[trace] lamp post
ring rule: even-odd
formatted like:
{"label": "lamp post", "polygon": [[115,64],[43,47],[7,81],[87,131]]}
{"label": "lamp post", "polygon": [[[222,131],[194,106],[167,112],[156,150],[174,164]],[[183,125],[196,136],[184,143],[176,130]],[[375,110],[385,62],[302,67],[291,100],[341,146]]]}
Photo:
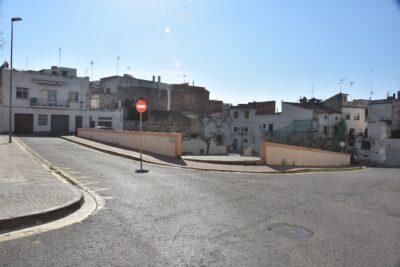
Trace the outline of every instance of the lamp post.
{"label": "lamp post", "polygon": [[13,66],[13,23],[22,20],[20,17],[15,17],[11,18],[11,46],[10,65],[10,79],[9,98],[9,143],[13,142],[12,141],[12,86]]}

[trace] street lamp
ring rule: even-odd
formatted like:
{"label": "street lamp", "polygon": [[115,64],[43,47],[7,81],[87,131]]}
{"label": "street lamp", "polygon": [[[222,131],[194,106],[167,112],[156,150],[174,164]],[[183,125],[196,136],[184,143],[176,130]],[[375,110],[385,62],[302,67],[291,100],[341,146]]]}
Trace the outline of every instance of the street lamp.
{"label": "street lamp", "polygon": [[12,85],[13,65],[13,23],[22,20],[20,17],[15,17],[11,18],[11,46],[10,65],[10,71],[11,69],[10,75],[9,102],[9,143],[13,142],[12,141]]}

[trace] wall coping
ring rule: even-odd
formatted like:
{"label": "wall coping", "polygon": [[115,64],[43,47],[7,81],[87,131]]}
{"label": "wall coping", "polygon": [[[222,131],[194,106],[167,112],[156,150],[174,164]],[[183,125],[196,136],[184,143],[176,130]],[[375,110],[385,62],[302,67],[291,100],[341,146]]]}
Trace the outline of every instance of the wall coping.
{"label": "wall coping", "polygon": [[[137,131],[113,130],[108,130],[92,128],[79,128],[78,131],[85,132],[97,132],[114,133],[123,134],[134,135],[138,135],[141,133]],[[142,134],[157,136],[162,137],[173,137],[178,138],[182,135],[179,133],[174,133],[156,132],[152,132],[142,131]]]}
{"label": "wall coping", "polygon": [[282,147],[285,148],[300,150],[305,151],[309,151],[321,153],[325,153],[333,155],[342,156],[349,156],[349,154],[347,153],[336,152],[323,150],[311,148],[303,147],[299,146],[295,146],[283,144],[274,143],[265,141],[264,144],[268,146]]}

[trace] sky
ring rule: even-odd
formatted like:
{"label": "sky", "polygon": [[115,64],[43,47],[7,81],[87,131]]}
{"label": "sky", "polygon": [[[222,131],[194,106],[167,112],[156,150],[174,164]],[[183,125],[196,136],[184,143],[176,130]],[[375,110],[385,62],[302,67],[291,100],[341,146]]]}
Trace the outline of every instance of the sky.
{"label": "sky", "polygon": [[[248,0],[242,1],[222,0],[72,0],[2,0],[0,29],[3,33],[4,44],[0,54],[0,60],[9,60],[10,48],[10,17],[18,16],[24,20],[14,24],[14,68],[38,70],[59,64],[59,50],[61,46],[61,66],[77,68],[80,76],[88,75],[93,80],[117,74],[117,57],[120,57],[118,74],[129,73],[135,77],[150,80],[153,75],[160,75],[163,82],[176,83],[187,81],[208,88],[211,98],[234,104],[252,101],[297,101],[300,96],[326,98],[340,91],[350,94],[350,99],[369,98],[372,86],[374,99],[385,98],[388,92],[393,93],[400,89],[400,0]],[[89,62],[93,60],[93,72]]]}

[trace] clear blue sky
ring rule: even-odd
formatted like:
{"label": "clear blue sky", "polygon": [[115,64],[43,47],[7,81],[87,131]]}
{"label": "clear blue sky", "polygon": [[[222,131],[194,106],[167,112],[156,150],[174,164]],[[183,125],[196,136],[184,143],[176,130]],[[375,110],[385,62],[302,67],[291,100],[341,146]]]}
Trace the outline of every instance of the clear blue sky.
{"label": "clear blue sky", "polygon": [[[351,98],[368,98],[370,89],[370,69],[373,77],[374,98],[384,98],[388,89],[393,93],[399,89],[400,77],[400,5],[394,0],[258,0],[235,1],[229,0],[148,0],[144,1],[126,0],[3,0],[1,29],[4,33],[6,43],[0,55],[3,59],[9,59],[9,18],[17,15],[24,19],[15,26],[15,54],[14,63],[16,68],[26,68],[26,57],[29,57],[29,69],[41,69],[58,64],[58,48],[62,47],[61,65],[78,68],[78,75],[85,75],[85,70],[95,79],[116,74],[116,57],[120,56],[120,73],[129,73],[136,77],[150,79],[153,74],[162,76],[162,80],[168,82],[182,82],[184,73],[188,82],[194,80],[196,85],[205,86],[211,93],[211,97],[233,103],[257,100],[297,100],[299,96],[311,96],[311,85],[315,84],[315,97],[325,98],[339,91],[339,79],[346,78],[342,91],[349,93]],[[89,64],[90,59],[94,61],[92,76]],[[349,90],[349,81],[355,82]]]}

